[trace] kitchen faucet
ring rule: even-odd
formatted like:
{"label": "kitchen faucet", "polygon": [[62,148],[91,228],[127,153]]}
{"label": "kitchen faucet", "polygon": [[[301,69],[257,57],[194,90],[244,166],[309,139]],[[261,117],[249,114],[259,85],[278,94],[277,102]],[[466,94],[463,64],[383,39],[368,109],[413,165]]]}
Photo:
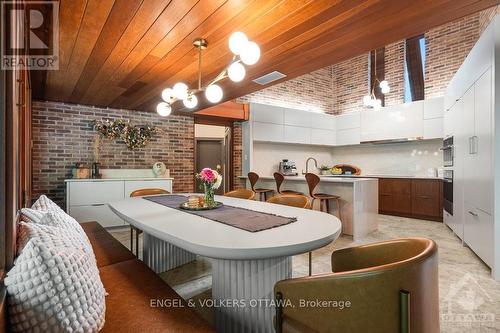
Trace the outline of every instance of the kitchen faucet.
{"label": "kitchen faucet", "polygon": [[306,171],[302,170],[302,174],[304,175],[308,173],[309,172],[308,169],[308,165],[310,160],[313,160],[315,164],[316,169],[318,168],[318,164],[316,159],[312,157],[309,157],[306,161]]}

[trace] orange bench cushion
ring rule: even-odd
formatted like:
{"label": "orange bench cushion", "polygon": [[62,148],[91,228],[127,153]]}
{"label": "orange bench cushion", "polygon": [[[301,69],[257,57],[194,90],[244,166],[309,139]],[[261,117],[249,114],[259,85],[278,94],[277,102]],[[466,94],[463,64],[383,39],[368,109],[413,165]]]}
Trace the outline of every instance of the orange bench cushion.
{"label": "orange bench cushion", "polygon": [[[139,260],[135,259],[100,268],[100,275],[106,290],[109,294],[106,298],[106,323],[101,332],[184,332],[215,332],[206,322],[187,306],[184,300],[156,274]],[[177,304],[183,304],[185,307],[151,307],[151,300],[176,300]]]}

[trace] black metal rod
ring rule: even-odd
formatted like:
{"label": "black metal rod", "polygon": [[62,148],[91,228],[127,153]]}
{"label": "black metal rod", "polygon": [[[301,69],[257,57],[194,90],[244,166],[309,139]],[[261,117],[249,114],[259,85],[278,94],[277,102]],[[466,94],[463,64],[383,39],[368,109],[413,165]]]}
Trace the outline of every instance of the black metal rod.
{"label": "black metal rod", "polygon": [[281,333],[282,331],[282,324],[283,308],[282,310],[283,303],[282,305],[283,296],[281,292],[277,292],[276,295],[276,314],[275,318],[276,322],[275,327],[276,333]]}
{"label": "black metal rod", "polygon": [[410,292],[405,290],[400,290],[400,332],[403,333],[410,333]]}

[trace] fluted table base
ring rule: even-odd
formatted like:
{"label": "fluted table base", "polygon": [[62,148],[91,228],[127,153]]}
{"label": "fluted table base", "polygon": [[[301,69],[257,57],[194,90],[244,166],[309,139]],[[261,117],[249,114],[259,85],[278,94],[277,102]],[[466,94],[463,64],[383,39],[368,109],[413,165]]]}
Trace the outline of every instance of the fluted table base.
{"label": "fluted table base", "polygon": [[143,260],[145,264],[157,273],[161,273],[193,261],[196,260],[196,255],[162,240],[148,234],[144,232],[143,245]]}
{"label": "fluted table base", "polygon": [[268,303],[274,300],[273,288],[276,282],[291,277],[292,273],[292,257],[279,257],[275,258],[248,260],[234,260],[212,259],[212,296],[214,303],[215,324],[217,332],[274,332],[273,323],[273,317],[275,313],[275,307]]}

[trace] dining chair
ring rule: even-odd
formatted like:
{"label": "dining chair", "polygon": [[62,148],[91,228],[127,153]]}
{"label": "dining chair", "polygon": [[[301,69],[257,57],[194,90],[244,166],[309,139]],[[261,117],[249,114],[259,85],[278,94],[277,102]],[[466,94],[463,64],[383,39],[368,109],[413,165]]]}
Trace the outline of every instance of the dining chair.
{"label": "dining chair", "polygon": [[249,172],[248,175],[247,174],[251,187],[252,191],[256,194],[259,194],[259,201],[263,201],[262,200],[263,197],[265,202],[267,199],[267,194],[274,191],[271,189],[259,188],[255,188],[255,186],[260,178],[258,174],[254,172]]}
{"label": "dining chair", "polygon": [[281,187],[285,179],[284,175],[283,174],[279,172],[275,172],[273,175],[276,183],[276,192],[279,194],[302,194],[304,193],[292,190],[281,190]]}
{"label": "dining chair", "polygon": [[352,306],[328,310],[322,307],[279,306],[276,312],[276,332],[394,332],[439,333],[439,295],[438,252],[436,243],[432,240],[423,238],[403,238],[337,250],[333,252],[331,257],[332,273],[282,280],[275,284],[274,292],[277,300],[286,300],[292,305],[309,300],[313,301],[319,299],[326,300],[349,301]]}
{"label": "dining chair", "polygon": [[[170,194],[170,192],[166,190],[159,188],[145,188],[143,189],[137,189],[130,193],[130,197],[137,197],[150,195],[169,194]],[[134,229],[136,233],[135,237],[136,241],[136,250],[134,254],[135,254],[138,259],[139,255],[139,236],[143,231],[131,225],[130,226],[130,248],[133,253],[133,249]]]}
{"label": "dining chair", "polygon": [[301,194],[284,194],[282,195],[278,195],[274,196],[267,200],[268,203],[272,203],[277,204],[284,205],[301,208],[310,209],[310,202],[309,198]]}
{"label": "dining chair", "polygon": [[224,196],[238,198],[244,199],[253,200],[255,196],[255,194],[252,190],[241,188],[239,189],[238,189],[228,192],[225,193]]}

